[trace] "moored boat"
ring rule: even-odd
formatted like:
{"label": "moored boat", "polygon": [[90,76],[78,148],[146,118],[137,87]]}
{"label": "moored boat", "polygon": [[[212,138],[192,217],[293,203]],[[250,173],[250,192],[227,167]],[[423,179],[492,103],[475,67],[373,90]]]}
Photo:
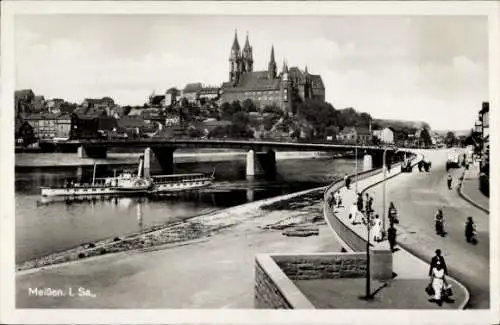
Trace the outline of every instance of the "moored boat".
{"label": "moored boat", "polygon": [[96,167],[94,164],[94,173],[91,183],[83,184],[71,181],[67,181],[65,186],[57,187],[40,187],[42,196],[46,197],[53,196],[73,196],[114,195],[149,194],[185,191],[209,186],[213,182],[215,170],[209,175],[200,173],[186,174],[160,175],[149,177],[144,177],[141,175],[143,167],[143,159],[141,158],[137,174],[130,171],[125,171],[118,176],[103,178],[95,178],[95,171]]}
{"label": "moored boat", "polygon": [[152,192],[155,193],[173,192],[196,189],[208,186],[213,182],[214,178],[214,172],[210,175],[205,174],[201,173],[195,173],[191,174],[184,174],[164,175],[152,176],[153,186]]}

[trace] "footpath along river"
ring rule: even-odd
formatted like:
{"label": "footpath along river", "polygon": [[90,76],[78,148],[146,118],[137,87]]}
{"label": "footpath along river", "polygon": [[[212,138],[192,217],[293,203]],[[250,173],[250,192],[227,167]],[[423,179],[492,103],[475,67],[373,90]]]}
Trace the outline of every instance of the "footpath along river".
{"label": "footpath along river", "polygon": [[[245,176],[245,163],[244,155],[231,161],[212,161],[176,163],[176,173],[201,172],[209,173],[216,167],[216,179],[213,185],[195,195],[177,197],[151,198],[144,197],[78,201],[70,201],[58,200],[42,201],[39,195],[39,187],[57,184],[68,176],[73,176],[78,172],[76,167],[35,168],[31,167],[16,168],[15,196],[16,218],[16,264],[98,240],[137,233],[175,221],[179,221],[203,214],[252,201],[276,196],[325,185],[337,177],[353,172],[355,164],[354,159],[337,159],[326,157],[312,158],[309,154],[309,158],[278,159],[277,164],[278,175],[275,180],[267,180],[263,179],[247,180]],[[108,175],[123,166],[117,165],[110,167],[98,167],[98,176]],[[87,167],[82,169],[84,177],[92,177],[92,167]]]}

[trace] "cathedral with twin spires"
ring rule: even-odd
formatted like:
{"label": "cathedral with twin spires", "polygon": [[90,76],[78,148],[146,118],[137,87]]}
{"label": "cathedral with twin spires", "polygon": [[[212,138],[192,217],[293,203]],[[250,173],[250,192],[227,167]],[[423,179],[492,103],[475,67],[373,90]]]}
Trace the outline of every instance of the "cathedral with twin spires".
{"label": "cathedral with twin spires", "polygon": [[251,99],[258,106],[262,108],[267,105],[276,105],[284,111],[292,113],[292,103],[303,101],[310,99],[321,101],[325,101],[325,90],[321,75],[314,75],[309,73],[307,67],[303,71],[296,67],[288,67],[287,63],[283,62],[282,71],[278,73],[274,52],[274,47],[272,46],[267,70],[258,71],[254,71],[253,50],[247,34],[245,44],[242,50],[240,48],[236,31],[229,58],[229,81],[223,83],[221,91],[221,103],[239,100]]}

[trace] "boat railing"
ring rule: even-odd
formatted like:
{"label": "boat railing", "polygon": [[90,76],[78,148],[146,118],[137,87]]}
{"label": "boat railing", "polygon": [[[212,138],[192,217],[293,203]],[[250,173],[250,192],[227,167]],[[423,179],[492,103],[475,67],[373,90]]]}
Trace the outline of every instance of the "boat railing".
{"label": "boat railing", "polygon": [[154,183],[176,183],[183,182],[200,181],[205,180],[213,178],[209,175],[199,174],[201,175],[191,176],[192,177],[186,176],[181,176],[177,177],[171,176],[152,176],[152,179]]}

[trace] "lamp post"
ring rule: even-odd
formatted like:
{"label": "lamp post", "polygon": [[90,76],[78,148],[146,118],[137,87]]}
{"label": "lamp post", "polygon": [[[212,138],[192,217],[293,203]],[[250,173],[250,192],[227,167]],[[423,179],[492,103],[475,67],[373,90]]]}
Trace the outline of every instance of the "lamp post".
{"label": "lamp post", "polygon": [[357,146],[357,142],[355,145],[355,192],[358,193],[358,165]]}
{"label": "lamp post", "polygon": [[367,226],[367,231],[366,252],[366,259],[367,263],[366,268],[366,281],[365,292],[365,296],[360,297],[360,299],[366,300],[370,300],[373,298],[371,294],[371,283],[370,279],[371,275],[370,270],[370,225],[371,221],[370,216],[371,215],[367,210],[366,214]]}
{"label": "lamp post", "polygon": [[383,207],[382,220],[383,238],[385,237],[386,221],[385,223],[386,199],[386,169],[387,171],[386,162],[386,156],[387,148],[385,148],[383,152]]}

